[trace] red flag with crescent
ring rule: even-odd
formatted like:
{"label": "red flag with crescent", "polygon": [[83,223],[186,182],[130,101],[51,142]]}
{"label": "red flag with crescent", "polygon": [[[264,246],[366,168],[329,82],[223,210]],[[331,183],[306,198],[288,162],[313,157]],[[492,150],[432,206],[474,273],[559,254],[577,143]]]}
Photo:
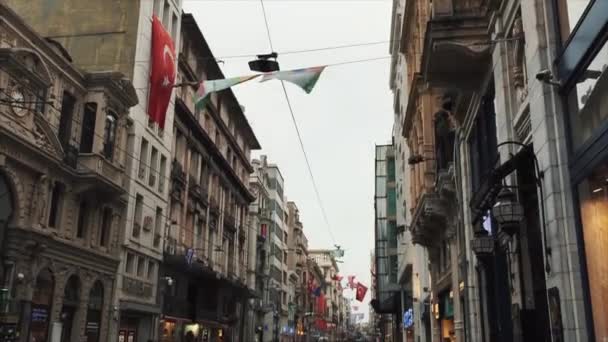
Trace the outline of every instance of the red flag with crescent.
{"label": "red flag with crescent", "polygon": [[162,130],[164,129],[166,113],[175,81],[176,77],[176,62],[174,44],[171,37],[157,17],[153,15],[152,28],[151,63],[150,82],[148,104],[148,114],[152,121],[156,122]]}
{"label": "red flag with crescent", "polygon": [[362,302],[365,296],[367,291],[367,287],[361,283],[359,281],[356,286],[356,300]]}

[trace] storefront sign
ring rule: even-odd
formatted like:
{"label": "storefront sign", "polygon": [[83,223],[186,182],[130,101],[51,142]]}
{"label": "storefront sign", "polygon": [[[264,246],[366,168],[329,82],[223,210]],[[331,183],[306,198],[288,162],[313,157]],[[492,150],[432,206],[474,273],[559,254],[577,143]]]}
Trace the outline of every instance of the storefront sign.
{"label": "storefront sign", "polygon": [[413,326],[413,310],[414,309],[410,308],[404,312],[403,317],[403,325],[404,329],[407,329]]}

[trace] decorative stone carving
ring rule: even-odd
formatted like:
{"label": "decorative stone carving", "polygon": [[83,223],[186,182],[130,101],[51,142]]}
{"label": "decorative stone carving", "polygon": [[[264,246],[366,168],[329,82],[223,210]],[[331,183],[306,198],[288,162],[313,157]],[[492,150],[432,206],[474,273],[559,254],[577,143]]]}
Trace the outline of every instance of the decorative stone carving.
{"label": "decorative stone carving", "polygon": [[35,214],[33,216],[34,224],[38,224],[38,226],[42,226],[46,224],[46,218],[47,206],[49,194],[50,181],[48,177],[44,174],[39,177],[35,187],[34,204],[34,209],[31,211]]}
{"label": "decorative stone carving", "polygon": [[452,99],[445,95],[442,100],[442,108],[434,114],[435,136],[435,147],[436,151],[437,171],[447,169],[453,160],[453,150],[455,135],[454,123],[451,111],[452,109]]}
{"label": "decorative stone carving", "polygon": [[528,94],[527,87],[528,80],[527,79],[527,71],[525,57],[525,40],[521,16],[518,16],[514,21],[511,31],[511,37],[513,40],[511,44],[512,62],[511,72],[513,79],[513,84],[516,91],[516,100],[520,103],[524,101]]}

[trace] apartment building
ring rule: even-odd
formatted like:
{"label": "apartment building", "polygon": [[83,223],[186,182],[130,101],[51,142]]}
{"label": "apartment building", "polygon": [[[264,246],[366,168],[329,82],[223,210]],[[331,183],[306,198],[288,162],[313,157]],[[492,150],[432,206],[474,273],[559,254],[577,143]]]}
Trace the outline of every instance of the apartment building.
{"label": "apartment building", "polygon": [[164,248],[164,259],[161,279],[166,283],[161,294],[163,301],[163,339],[169,341],[180,340],[179,334],[192,334],[195,338],[245,340],[246,309],[253,291],[248,285],[247,272],[248,268],[249,240],[257,238],[249,225],[248,208],[255,198],[249,189],[249,175],[254,171],[250,161],[250,152],[260,147],[239,103],[231,90],[214,93],[203,108],[195,108],[193,96],[201,79],[219,79],[224,77],[216,62],[210,63],[214,57],[192,15],[182,14],[182,42],[180,52],[178,82],[181,86],[176,90],[175,111],[171,160],[169,208],[170,223]]}

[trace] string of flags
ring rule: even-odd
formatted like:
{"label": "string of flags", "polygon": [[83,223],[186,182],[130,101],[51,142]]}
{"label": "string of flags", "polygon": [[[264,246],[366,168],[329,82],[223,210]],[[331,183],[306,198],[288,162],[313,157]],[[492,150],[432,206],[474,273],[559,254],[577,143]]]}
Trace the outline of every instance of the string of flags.
{"label": "string of flags", "polygon": [[[176,70],[177,60],[173,40],[157,16],[154,15],[152,19],[151,65],[148,107],[148,114],[151,120],[157,123],[160,128],[164,128],[166,113],[175,83],[177,74]],[[312,67],[259,74],[212,80],[205,80],[200,82],[194,97],[195,108],[200,109],[204,107],[205,101],[209,94],[230,88],[239,84],[261,77],[260,83],[272,80],[278,80],[290,82],[304,90],[307,94],[311,93],[326,65]]]}
{"label": "string of flags", "polygon": [[[355,291],[355,297],[357,301],[362,302],[366,295],[368,288],[363,283],[355,281],[356,276],[352,275],[347,277],[348,281],[345,287]],[[324,295],[323,294],[321,285],[316,283],[316,279],[310,278],[308,281],[307,287],[308,291],[316,297],[320,297]],[[344,290],[343,289],[341,281],[342,281],[344,277],[338,274],[335,275],[330,279],[337,282],[337,286],[340,291]]]}
{"label": "string of flags", "polygon": [[307,68],[272,72],[263,74],[240,76],[222,79],[210,80],[204,80],[200,83],[194,99],[195,106],[198,110],[203,107],[208,96],[212,93],[227,89],[242,83],[261,77],[260,83],[275,79],[292,83],[304,90],[307,94],[311,93],[319,78],[326,66],[316,66]]}

